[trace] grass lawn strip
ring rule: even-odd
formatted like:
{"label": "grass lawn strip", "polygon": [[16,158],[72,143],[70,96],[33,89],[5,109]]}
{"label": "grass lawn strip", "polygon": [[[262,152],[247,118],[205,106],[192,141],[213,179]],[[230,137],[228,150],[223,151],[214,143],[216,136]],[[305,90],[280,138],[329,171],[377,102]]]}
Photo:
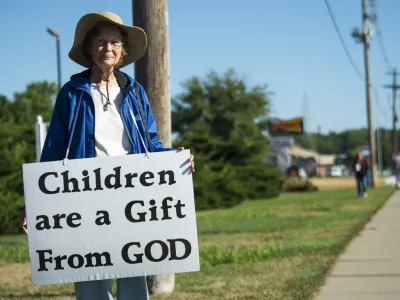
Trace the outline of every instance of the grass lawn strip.
{"label": "grass lawn strip", "polygon": [[[393,192],[393,188],[384,187],[369,190],[369,199],[359,199],[353,190],[322,191],[310,194],[285,194],[275,199],[268,200],[248,201],[232,209],[218,210],[199,213],[197,219],[200,246],[201,272],[193,273],[176,274],[176,287],[173,295],[155,295],[151,299],[241,299],[302,300],[311,299],[313,294],[323,282],[326,274],[348,243],[363,227],[375,213],[386,201]],[[36,287],[31,286],[27,240],[25,236],[0,237],[0,299],[74,299],[72,295],[72,285],[55,285]]]}

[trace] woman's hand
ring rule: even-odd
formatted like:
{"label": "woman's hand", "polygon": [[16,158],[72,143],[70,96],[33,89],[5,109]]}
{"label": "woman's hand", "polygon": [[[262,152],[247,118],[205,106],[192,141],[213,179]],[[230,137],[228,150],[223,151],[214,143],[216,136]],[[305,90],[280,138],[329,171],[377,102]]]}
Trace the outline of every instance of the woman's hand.
{"label": "woman's hand", "polygon": [[[189,161],[191,165],[191,171],[194,172],[195,172],[194,156],[191,154],[189,160]],[[184,151],[184,147],[178,147],[178,150],[182,151],[183,149]]]}
{"label": "woman's hand", "polygon": [[27,222],[26,217],[22,215],[20,219],[20,223],[23,230],[27,235],[28,233],[27,226]]}

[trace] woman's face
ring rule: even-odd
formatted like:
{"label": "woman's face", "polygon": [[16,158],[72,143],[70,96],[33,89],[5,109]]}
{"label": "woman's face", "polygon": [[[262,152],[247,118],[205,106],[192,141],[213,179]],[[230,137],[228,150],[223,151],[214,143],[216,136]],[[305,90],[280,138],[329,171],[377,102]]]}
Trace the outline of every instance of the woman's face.
{"label": "woman's face", "polygon": [[112,24],[101,24],[97,29],[97,34],[92,38],[90,51],[93,62],[100,67],[105,67],[110,68],[116,65],[120,61],[122,54],[123,49],[122,44],[122,38],[121,33],[118,27]]}

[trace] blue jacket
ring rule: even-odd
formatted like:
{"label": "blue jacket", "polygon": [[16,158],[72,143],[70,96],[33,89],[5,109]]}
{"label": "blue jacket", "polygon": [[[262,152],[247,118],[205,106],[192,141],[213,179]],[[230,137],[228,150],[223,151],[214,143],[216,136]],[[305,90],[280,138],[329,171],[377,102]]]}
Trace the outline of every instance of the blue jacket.
{"label": "blue jacket", "polygon": [[[72,131],[73,133],[68,155],[68,159],[90,158],[95,156],[95,114],[93,101],[90,88],[90,76],[91,70],[90,69],[81,73],[73,75],[70,80],[63,86],[58,95],[56,100],[52,117],[49,126],[48,131],[42,151],[41,162],[62,160],[65,158]],[[144,114],[146,118],[153,148],[155,152],[174,150],[171,148],[163,148],[161,142],[157,140],[157,129],[153,114],[146,94],[142,86],[126,74],[120,71],[115,71],[115,75],[118,83],[124,96],[124,100],[120,110],[121,118],[132,146],[133,153],[145,153],[138,131],[133,122],[129,108],[131,107],[139,129],[148,150],[150,151],[143,122],[141,118],[135,91],[135,85],[137,86],[143,106]],[[74,122],[77,113],[78,111],[74,132],[73,130]]]}

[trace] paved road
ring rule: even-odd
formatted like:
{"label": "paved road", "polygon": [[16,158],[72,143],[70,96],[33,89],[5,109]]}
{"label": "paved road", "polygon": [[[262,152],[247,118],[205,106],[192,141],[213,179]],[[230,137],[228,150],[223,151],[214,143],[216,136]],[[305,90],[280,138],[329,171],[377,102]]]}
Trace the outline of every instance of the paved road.
{"label": "paved road", "polygon": [[326,283],[314,300],[400,300],[400,192],[396,192],[359,235],[350,244],[342,255],[329,276]]}

